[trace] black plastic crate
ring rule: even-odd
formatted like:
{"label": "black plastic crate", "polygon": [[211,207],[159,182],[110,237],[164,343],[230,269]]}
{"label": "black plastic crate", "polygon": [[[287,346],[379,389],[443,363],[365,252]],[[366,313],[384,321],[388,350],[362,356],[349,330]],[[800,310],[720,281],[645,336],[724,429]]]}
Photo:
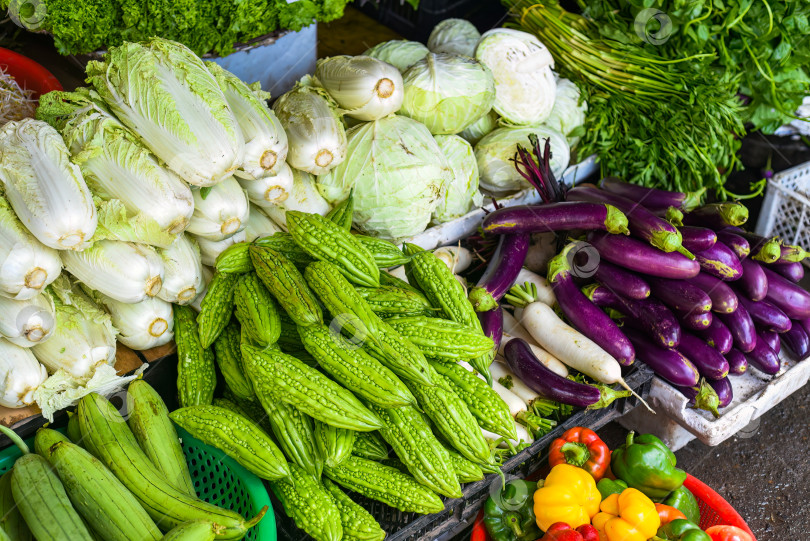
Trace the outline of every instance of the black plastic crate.
{"label": "black plastic crate", "polygon": [[448,18],[462,18],[471,21],[482,32],[498,26],[505,20],[506,10],[497,0],[420,0],[419,8],[415,10],[403,0],[362,0],[353,4],[367,15],[394,30],[406,39],[425,42],[434,26],[439,22]]}
{"label": "black plastic crate", "polygon": [[[490,490],[499,490],[501,481],[499,475],[491,474],[480,481],[462,485],[463,498],[457,499],[444,498],[445,508],[442,512],[428,515],[401,512],[386,505],[356,494],[350,494],[355,501],[371,512],[386,532],[386,541],[446,541],[468,528],[490,494]],[[547,449],[552,441],[574,426],[582,426],[597,430],[640,405],[639,399],[633,396],[617,400],[607,408],[578,411],[545,436],[537,440],[528,448],[507,460],[501,468],[507,478],[524,478],[541,469],[547,462]],[[278,539],[286,541],[308,541],[313,539],[297,528],[291,519],[287,517],[279,501],[273,497],[273,503],[278,531]],[[626,382],[636,393],[646,400],[649,394],[653,376],[652,371],[638,362],[625,376]]]}

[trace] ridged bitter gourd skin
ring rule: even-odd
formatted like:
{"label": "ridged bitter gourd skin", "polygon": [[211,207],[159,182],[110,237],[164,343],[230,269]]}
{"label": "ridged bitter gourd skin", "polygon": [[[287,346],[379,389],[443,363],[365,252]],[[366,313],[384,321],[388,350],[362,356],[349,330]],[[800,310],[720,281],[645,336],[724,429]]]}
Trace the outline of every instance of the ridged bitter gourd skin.
{"label": "ridged bitter gourd skin", "polygon": [[373,312],[382,318],[386,318],[406,316],[429,316],[438,313],[422,294],[402,288],[391,286],[381,286],[377,288],[365,288],[359,287],[355,288],[358,294],[366,301]]}
{"label": "ridged bitter gourd skin", "polygon": [[355,439],[358,432],[335,427],[326,424],[319,421],[315,421],[314,426],[315,442],[319,452],[323,458],[326,465],[335,466],[339,464],[346,458],[351,455]]}
{"label": "ridged bitter gourd skin", "polygon": [[241,276],[236,286],[234,294],[235,315],[242,327],[247,333],[251,340],[261,347],[266,347],[274,343],[278,340],[281,330],[278,309],[272,296],[255,273],[248,273]]}
{"label": "ridged bitter gourd skin", "polygon": [[418,347],[426,357],[452,362],[471,359],[490,352],[494,351],[494,343],[492,339],[471,328],[451,320],[429,317],[418,316],[414,317],[400,317],[387,319],[386,322],[404,337]]}
{"label": "ridged bitter gourd skin", "polygon": [[293,263],[283,254],[274,250],[254,245],[250,249],[251,258],[257,275],[289,316],[298,325],[303,326],[323,323],[323,317],[321,309],[303,277]]}
{"label": "ridged bitter gourd skin", "polygon": [[303,470],[295,464],[290,464],[291,474],[289,478],[270,482],[270,487],[281,502],[287,515],[294,520],[296,526],[318,541],[341,541],[344,536],[340,512],[332,497],[316,478]]}
{"label": "ridged bitter gourd skin", "polygon": [[230,320],[234,305],[234,290],[241,275],[221,273],[214,274],[207,291],[200,305],[200,312],[197,317],[198,331],[203,349],[211,346]]}
{"label": "ridged bitter gourd skin", "polygon": [[379,524],[368,511],[356,503],[336,485],[327,479],[322,479],[323,485],[334,501],[340,513],[341,522],[343,529],[343,541],[381,541],[385,538],[386,534]]}
{"label": "ridged bitter gourd skin", "polygon": [[188,306],[174,305],[173,309],[175,325],[174,329],[178,360],[178,377],[177,384],[179,401],[181,406],[186,406],[211,403],[216,385],[216,370],[213,352],[202,346],[200,339],[194,310]]}

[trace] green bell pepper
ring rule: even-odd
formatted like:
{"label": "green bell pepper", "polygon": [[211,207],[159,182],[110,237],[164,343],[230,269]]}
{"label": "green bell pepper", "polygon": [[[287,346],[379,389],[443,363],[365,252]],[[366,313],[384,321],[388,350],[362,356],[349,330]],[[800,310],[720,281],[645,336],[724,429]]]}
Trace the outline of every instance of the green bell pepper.
{"label": "green bell pepper", "polygon": [[502,490],[490,496],[484,504],[484,524],[493,541],[534,541],[540,538],[544,533],[538,528],[536,521],[533,496],[538,487],[538,483],[531,482],[520,479],[514,479],[506,483]]}
{"label": "green bell pepper", "polygon": [[711,537],[703,531],[695,524],[685,519],[676,519],[658,529],[655,539],[670,541],[711,541]]}
{"label": "green bell pepper", "polygon": [[682,486],[686,478],[686,472],[676,468],[676,457],[660,439],[650,434],[642,434],[636,438],[632,431],[627,436],[626,443],[612,453],[611,468],[615,476],[654,500],[666,498],[674,491]]}
{"label": "green bell pepper", "polygon": [[609,496],[613,494],[619,494],[629,487],[624,481],[618,479],[614,480],[603,478],[596,485],[601,495],[602,500],[604,500]]}
{"label": "green bell pepper", "polygon": [[675,508],[681,511],[686,517],[690,521],[696,524],[700,524],[700,512],[697,500],[691,491],[685,487],[681,486],[664,499],[661,503]]}

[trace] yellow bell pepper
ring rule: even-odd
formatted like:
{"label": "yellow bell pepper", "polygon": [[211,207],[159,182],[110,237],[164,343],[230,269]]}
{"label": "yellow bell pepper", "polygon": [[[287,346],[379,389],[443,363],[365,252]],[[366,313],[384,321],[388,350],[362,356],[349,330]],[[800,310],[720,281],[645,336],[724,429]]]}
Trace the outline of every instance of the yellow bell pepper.
{"label": "yellow bell pepper", "polygon": [[537,490],[534,495],[534,508],[537,524],[545,532],[553,523],[560,522],[568,524],[572,529],[589,524],[592,517],[598,513],[601,495],[596,487],[596,483],[591,474],[580,468],[567,464],[558,464],[552,468],[545,480],[543,487]]}
{"label": "yellow bell pepper", "polygon": [[660,519],[654,503],[638,489],[629,488],[618,494],[613,494],[601,502],[600,508],[601,512],[594,516],[592,523],[599,533],[600,541],[646,541],[655,536],[660,525]]}

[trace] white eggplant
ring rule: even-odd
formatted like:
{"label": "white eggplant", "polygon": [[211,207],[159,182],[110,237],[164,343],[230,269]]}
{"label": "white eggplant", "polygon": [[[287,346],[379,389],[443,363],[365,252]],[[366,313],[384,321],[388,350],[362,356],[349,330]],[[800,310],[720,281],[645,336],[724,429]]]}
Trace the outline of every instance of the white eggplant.
{"label": "white eggplant", "polygon": [[95,243],[89,248],[81,252],[64,252],[63,257],[65,267],[74,277],[87,286],[122,302],[133,303],[141,301],[148,297],[157,295],[161,288],[164,274],[163,261],[153,248],[146,245],[117,241],[103,240]]}
{"label": "white eggplant", "polygon": [[145,350],[165,344],[173,339],[173,313],[171,304],[159,298],[150,298],[133,304],[123,303],[94,291],[93,297],[110,315],[112,323],[119,333],[117,337],[122,344],[135,350]]}
{"label": "white eggplant", "polygon": [[183,304],[188,304],[195,298],[201,286],[202,276],[202,267],[200,251],[198,244],[191,236],[183,234],[169,248],[157,250],[164,264],[164,275],[161,288],[156,296],[170,303]]}
{"label": "white eggplant", "polygon": [[47,370],[34,356],[31,350],[17,346],[0,338],[0,405],[9,408],[21,408],[34,403],[34,392],[48,377]]}
{"label": "white eggplant", "polygon": [[230,237],[220,241],[213,241],[200,237],[195,237],[199,245],[202,265],[207,266],[214,267],[219,254],[232,245],[246,240],[246,234],[244,230]]}
{"label": "white eggplant", "polygon": [[293,169],[293,186],[288,198],[275,206],[265,207],[265,211],[269,217],[286,231],[286,210],[298,210],[310,213],[324,215],[328,213],[331,207],[319,191],[313,176],[303,171]]}
{"label": "white eggplant", "polygon": [[98,217],[92,196],[84,180],[79,167],[70,161],[70,155],[62,138],[56,130],[45,122],[29,119],[18,122],[9,122],[0,129],[0,180],[4,185],[5,195],[22,223],[41,242],[50,248],[79,250],[84,249],[96,230]]}
{"label": "white eggplant", "polygon": [[281,204],[288,199],[293,188],[294,182],[294,178],[292,170],[286,163],[283,163],[275,176],[268,176],[259,178],[252,180],[238,179],[240,185],[245,191],[249,200],[253,204],[264,208],[273,207]]}
{"label": "white eggplant", "polygon": [[194,199],[194,211],[186,231],[197,236],[213,241],[221,241],[244,229],[249,214],[249,204],[247,196],[237,180],[232,176],[210,188],[192,190]]}
{"label": "white eggplant", "polygon": [[245,241],[252,242],[256,239],[272,235],[282,230],[272,219],[267,216],[261,208],[251,204],[249,218],[246,227],[244,231],[245,235]]}
{"label": "white eggplant", "polygon": [[52,299],[46,292],[27,300],[16,300],[0,297],[0,334],[10,342],[20,347],[31,347],[48,339],[52,335],[55,325],[55,307]]}

